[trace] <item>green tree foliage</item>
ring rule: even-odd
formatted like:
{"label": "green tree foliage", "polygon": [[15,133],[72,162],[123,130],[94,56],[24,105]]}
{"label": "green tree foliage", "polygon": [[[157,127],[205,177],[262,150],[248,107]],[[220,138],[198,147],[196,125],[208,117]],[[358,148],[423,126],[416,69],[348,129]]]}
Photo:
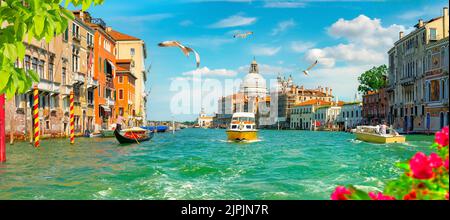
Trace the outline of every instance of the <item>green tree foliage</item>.
{"label": "green tree foliage", "polygon": [[25,47],[23,41],[27,39],[30,41],[33,39],[40,40],[44,39],[49,43],[55,35],[61,34],[68,28],[68,21],[74,19],[73,14],[66,8],[71,4],[76,7],[81,6],[83,11],[88,9],[92,4],[96,5],[101,4],[104,0],[6,0],[0,0],[0,94],[5,94],[8,99],[12,98],[17,93],[24,93],[28,91],[34,82],[39,82],[39,76],[32,70],[26,71],[21,68],[16,68],[14,64],[16,60],[23,60],[25,53]]}
{"label": "green tree foliage", "polygon": [[382,66],[375,67],[363,73],[358,79],[358,80],[360,84],[358,88],[359,92],[364,94],[370,91],[375,91],[379,89],[384,87],[386,85],[387,67],[386,65],[380,65]]}

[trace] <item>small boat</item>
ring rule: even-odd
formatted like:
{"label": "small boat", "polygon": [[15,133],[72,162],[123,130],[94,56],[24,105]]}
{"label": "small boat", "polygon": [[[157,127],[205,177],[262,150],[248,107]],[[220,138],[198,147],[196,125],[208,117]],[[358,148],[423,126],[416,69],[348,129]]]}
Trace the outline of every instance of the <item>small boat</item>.
{"label": "small boat", "polygon": [[161,133],[166,132],[169,128],[168,126],[161,125],[157,126],[143,126],[140,128],[154,132],[157,131],[155,132]]}
{"label": "small boat", "polygon": [[102,137],[114,137],[114,130],[102,130],[101,133]]}
{"label": "small boat", "polygon": [[252,113],[241,112],[239,113],[234,113],[229,127],[226,132],[228,137],[228,140],[233,141],[252,141],[257,140],[257,132],[255,120],[255,115]]}
{"label": "small boat", "polygon": [[151,140],[153,138],[154,134],[153,132],[148,132],[150,131],[140,128],[130,128],[132,129],[117,130],[119,129],[114,130],[114,134],[116,138],[121,144],[130,143],[138,143]]}
{"label": "small boat", "polygon": [[358,126],[355,131],[354,134],[356,135],[356,139],[359,140],[367,142],[384,144],[393,143],[402,143],[406,142],[406,137],[397,133],[394,129],[388,129],[388,133],[382,135],[379,131],[379,127],[375,126]]}
{"label": "small boat", "polygon": [[94,133],[96,134],[92,133],[89,135],[89,139],[90,138],[102,137],[102,134],[100,133]]}

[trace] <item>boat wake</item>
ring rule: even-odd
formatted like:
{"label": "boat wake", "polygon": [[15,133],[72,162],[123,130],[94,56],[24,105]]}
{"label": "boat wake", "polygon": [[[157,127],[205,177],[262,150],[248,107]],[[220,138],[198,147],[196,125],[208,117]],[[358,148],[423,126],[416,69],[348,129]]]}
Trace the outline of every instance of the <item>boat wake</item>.
{"label": "boat wake", "polygon": [[355,139],[350,139],[349,142],[357,144],[362,143],[362,141]]}
{"label": "boat wake", "polygon": [[254,143],[261,142],[264,140],[258,139],[256,140],[246,140],[240,141],[224,140],[220,140],[220,142],[227,143]]}

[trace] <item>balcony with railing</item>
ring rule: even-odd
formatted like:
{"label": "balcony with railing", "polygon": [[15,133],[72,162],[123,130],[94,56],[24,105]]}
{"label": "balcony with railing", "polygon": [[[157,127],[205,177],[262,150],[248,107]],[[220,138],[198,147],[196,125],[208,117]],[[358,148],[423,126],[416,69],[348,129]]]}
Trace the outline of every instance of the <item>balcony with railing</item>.
{"label": "balcony with railing", "polygon": [[412,76],[407,76],[400,79],[400,84],[403,86],[408,86],[413,85],[416,80],[416,77]]}
{"label": "balcony with railing", "polygon": [[78,33],[73,33],[72,36],[73,40],[75,40],[79,42],[81,41],[81,35]]}
{"label": "balcony with railing", "polygon": [[38,84],[38,89],[42,91],[45,91],[53,93],[60,93],[60,83],[58,83],[51,81],[43,79],[42,78]]}
{"label": "balcony with railing", "polygon": [[91,77],[92,78],[88,78],[88,87],[89,89],[93,89],[97,88],[99,84],[97,80],[96,80]]}
{"label": "balcony with railing", "polygon": [[81,73],[74,73],[74,78],[73,76],[74,84],[76,84],[83,85],[85,82],[85,75]]}

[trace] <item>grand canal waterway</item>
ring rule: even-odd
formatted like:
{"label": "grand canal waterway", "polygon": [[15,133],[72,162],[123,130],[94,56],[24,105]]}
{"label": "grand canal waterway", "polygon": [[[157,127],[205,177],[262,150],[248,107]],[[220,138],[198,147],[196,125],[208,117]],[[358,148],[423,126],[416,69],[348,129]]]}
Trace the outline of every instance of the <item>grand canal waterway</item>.
{"label": "grand canal waterway", "polygon": [[353,140],[353,134],[340,133],[297,131],[260,131],[261,142],[247,144],[227,143],[225,130],[185,129],[175,133],[156,134],[153,141],[136,145],[120,146],[114,138],[107,139],[97,138],[78,138],[74,146],[68,145],[68,140],[43,140],[41,149],[35,149],[27,143],[17,143],[13,145],[7,145],[7,164],[0,164],[0,199],[239,199],[327,199],[337,184],[353,184],[368,190],[381,190],[387,181],[397,176],[400,171],[393,164],[398,161],[406,160],[419,150],[427,152],[434,136],[409,136],[407,144],[385,145],[369,144]]}

